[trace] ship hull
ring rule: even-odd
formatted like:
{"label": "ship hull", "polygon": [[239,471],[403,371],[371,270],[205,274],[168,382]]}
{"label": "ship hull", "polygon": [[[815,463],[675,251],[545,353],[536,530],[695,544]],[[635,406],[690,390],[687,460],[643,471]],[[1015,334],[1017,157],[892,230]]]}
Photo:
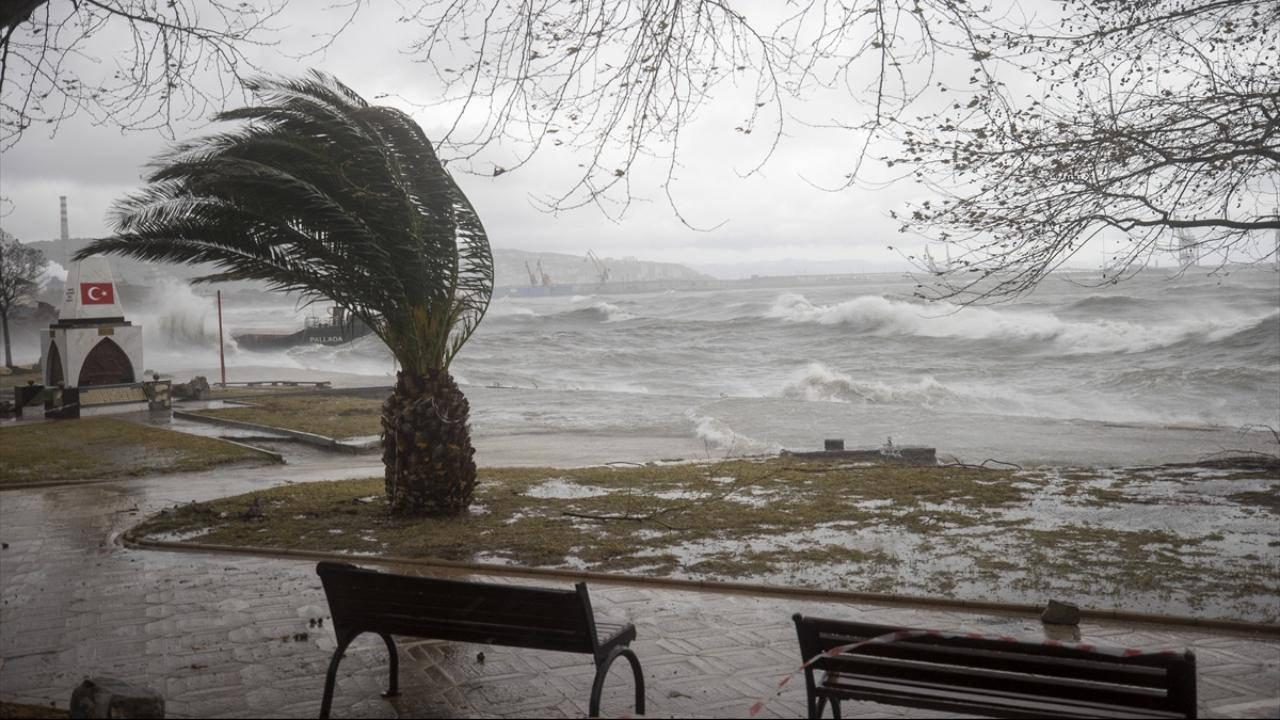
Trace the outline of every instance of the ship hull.
{"label": "ship hull", "polygon": [[266,352],[284,350],[294,347],[306,345],[321,345],[332,346],[346,344],[371,333],[362,323],[355,326],[338,327],[330,325],[305,328],[292,333],[248,333],[234,334],[233,338],[241,349],[257,352]]}

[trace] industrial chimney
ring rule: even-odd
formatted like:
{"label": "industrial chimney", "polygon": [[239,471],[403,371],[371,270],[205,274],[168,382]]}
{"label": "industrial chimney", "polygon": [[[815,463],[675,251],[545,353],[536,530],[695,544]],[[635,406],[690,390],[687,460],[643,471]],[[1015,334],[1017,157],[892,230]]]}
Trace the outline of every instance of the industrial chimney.
{"label": "industrial chimney", "polygon": [[69,234],[69,230],[67,210],[67,200],[66,196],[60,196],[60,230],[61,248],[64,254],[63,263],[69,265],[70,261]]}

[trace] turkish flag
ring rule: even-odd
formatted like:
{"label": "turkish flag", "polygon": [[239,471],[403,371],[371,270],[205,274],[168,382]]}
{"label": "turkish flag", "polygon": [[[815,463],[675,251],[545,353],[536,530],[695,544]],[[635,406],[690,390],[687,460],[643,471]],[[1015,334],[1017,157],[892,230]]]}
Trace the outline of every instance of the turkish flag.
{"label": "turkish flag", "polygon": [[80,283],[81,303],[85,305],[96,304],[114,304],[114,291],[113,284],[109,282],[101,282],[99,283]]}

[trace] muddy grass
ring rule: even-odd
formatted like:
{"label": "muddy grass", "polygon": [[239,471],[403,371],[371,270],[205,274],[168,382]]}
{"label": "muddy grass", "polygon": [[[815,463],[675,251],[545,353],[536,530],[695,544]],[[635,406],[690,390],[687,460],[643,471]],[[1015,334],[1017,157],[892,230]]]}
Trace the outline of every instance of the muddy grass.
{"label": "muddy grass", "polygon": [[1271,500],[1280,490],[1280,479],[1266,471],[1213,474],[1071,470],[1012,471],[957,468],[865,467],[783,458],[690,465],[566,469],[484,469],[471,514],[448,520],[405,520],[388,517],[380,479],[302,484],[178,508],[149,519],[138,531],[152,538],[269,548],[322,549],[357,555],[385,555],[704,579],[726,579],[827,588],[1039,603],[1052,596],[1087,606],[1276,622],[1280,584],[1275,561],[1280,528]]}
{"label": "muddy grass", "polygon": [[0,487],[25,483],[74,482],[164,472],[182,472],[202,470],[228,463],[262,463],[271,461],[266,455],[213,438],[199,437],[117,419],[99,417],[22,425],[0,428]]}
{"label": "muddy grass", "polygon": [[33,718],[37,719],[50,718],[69,718],[68,711],[46,706],[4,702],[0,702],[0,719],[4,720],[22,718]]}
{"label": "muddy grass", "polygon": [[272,395],[245,399],[247,406],[196,411],[197,414],[302,431],[339,439],[375,435],[381,432],[380,422],[382,399],[340,395],[330,396],[305,395],[291,396],[285,392]]}

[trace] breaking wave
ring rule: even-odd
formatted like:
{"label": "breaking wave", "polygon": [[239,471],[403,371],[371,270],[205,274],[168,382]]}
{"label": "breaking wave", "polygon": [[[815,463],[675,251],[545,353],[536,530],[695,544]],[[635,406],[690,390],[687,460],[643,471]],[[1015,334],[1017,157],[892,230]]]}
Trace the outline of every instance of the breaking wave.
{"label": "breaking wave", "polygon": [[892,385],[877,381],[865,382],[856,380],[848,375],[832,369],[821,363],[814,362],[795,374],[783,387],[781,393],[783,397],[797,400],[839,402],[867,404],[908,404],[927,408],[956,401],[967,397],[926,375],[913,383]]}
{"label": "breaking wave", "polygon": [[685,412],[685,416],[694,424],[694,435],[708,447],[727,451],[732,454],[739,454],[779,449],[777,447],[754,439],[735,431],[724,422],[714,417],[702,415],[691,409]]}
{"label": "breaking wave", "polygon": [[[187,283],[174,279],[165,279],[150,292],[146,306],[135,313],[136,321],[141,324],[148,346],[216,347],[218,343],[216,307],[213,298],[196,295]],[[234,343],[227,336],[228,346]]]}
{"label": "breaking wave", "polygon": [[1220,340],[1217,344],[1223,347],[1236,350],[1264,350],[1272,359],[1280,359],[1280,312],[1276,312],[1249,325],[1228,334]]}
{"label": "breaking wave", "polygon": [[1173,324],[1157,325],[1115,320],[1066,321],[1049,312],[1020,310],[1001,310],[983,307],[964,307],[945,302],[921,303],[868,295],[831,305],[815,305],[801,294],[785,293],[777,298],[764,317],[791,322],[841,327],[859,333],[887,336],[910,336],[980,341],[1052,343],[1056,351],[1072,354],[1143,352],[1191,339],[1217,340],[1254,324],[1257,318],[1232,323],[1196,318]]}
{"label": "breaking wave", "polygon": [[601,322],[618,322],[635,319],[635,315],[623,310],[616,305],[603,301],[597,301],[588,307],[575,309],[559,313],[554,317],[569,319],[580,319]]}
{"label": "breaking wave", "polygon": [[512,301],[507,298],[503,297],[493,300],[490,304],[486,313],[486,318],[516,318],[537,317],[536,312],[530,308],[514,304]]}
{"label": "breaking wave", "polygon": [[1159,303],[1157,301],[1122,295],[1095,295],[1077,301],[1067,306],[1063,311],[1084,311],[1092,313],[1114,313],[1143,311],[1158,307]]}

